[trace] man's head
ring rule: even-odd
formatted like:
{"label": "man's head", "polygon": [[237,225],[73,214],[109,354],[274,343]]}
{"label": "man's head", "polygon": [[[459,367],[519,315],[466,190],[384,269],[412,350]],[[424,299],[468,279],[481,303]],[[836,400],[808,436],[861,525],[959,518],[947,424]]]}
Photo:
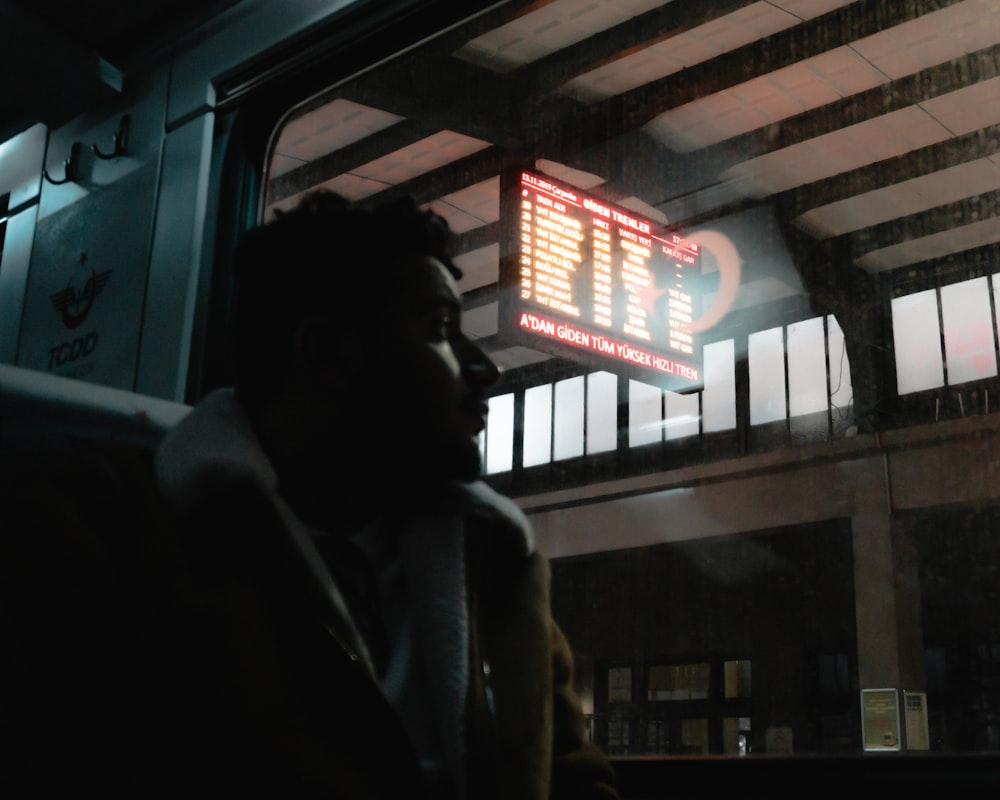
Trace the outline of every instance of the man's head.
{"label": "man's head", "polygon": [[399,471],[469,480],[479,475],[478,435],[485,417],[487,388],[498,378],[495,365],[461,332],[461,298],[455,281],[461,276],[447,253],[448,229],[443,219],[404,200],[364,211],[327,192],[309,195],[297,208],[248,233],[238,248],[235,261],[238,362],[237,392],[253,417],[284,415],[290,438],[310,439],[309,459],[386,472]]}

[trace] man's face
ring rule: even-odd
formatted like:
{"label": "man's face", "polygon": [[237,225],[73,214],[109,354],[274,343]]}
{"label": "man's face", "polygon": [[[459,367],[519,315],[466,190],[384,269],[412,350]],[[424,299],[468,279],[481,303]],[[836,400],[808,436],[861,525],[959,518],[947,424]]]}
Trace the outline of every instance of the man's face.
{"label": "man's face", "polygon": [[401,467],[425,475],[471,480],[481,474],[478,437],[484,427],[487,410],[486,392],[499,376],[495,364],[461,332],[461,298],[455,280],[441,262],[432,257],[424,257],[404,265],[385,318],[380,358],[385,358],[387,363],[371,366],[387,380],[372,405],[383,409],[384,420],[374,422],[390,435],[385,444],[401,458]]}

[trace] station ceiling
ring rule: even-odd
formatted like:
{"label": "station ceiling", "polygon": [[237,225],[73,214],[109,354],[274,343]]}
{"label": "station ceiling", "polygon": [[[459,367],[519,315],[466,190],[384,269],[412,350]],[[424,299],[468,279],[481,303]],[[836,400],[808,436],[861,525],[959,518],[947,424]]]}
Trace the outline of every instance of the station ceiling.
{"label": "station ceiling", "polygon": [[[1000,242],[1000,0],[797,0],[688,2],[684,0],[551,0],[547,3],[513,0],[449,32],[424,48],[310,101],[277,141],[269,189],[273,209],[292,203],[305,189],[323,185],[365,204],[408,193],[446,217],[459,235],[470,326],[487,342],[496,332],[500,173],[510,166],[532,167],[680,230],[693,230],[722,217],[765,206],[773,212],[793,252],[794,276],[764,264],[747,264],[737,306],[765,308],[807,294],[819,313],[835,313],[850,328],[859,303],[881,304],[888,286],[896,294],[994,270]],[[848,331],[878,340],[885,336],[885,317],[854,321],[868,329]],[[519,366],[540,356],[520,351],[496,354],[505,366]]]}

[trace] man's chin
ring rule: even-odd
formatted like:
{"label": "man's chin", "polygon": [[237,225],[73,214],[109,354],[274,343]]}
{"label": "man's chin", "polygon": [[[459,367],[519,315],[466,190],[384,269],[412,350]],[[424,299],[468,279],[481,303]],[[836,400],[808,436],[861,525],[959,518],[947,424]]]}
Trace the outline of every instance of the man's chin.
{"label": "man's chin", "polygon": [[480,478],[484,471],[478,446],[464,446],[447,450],[443,448],[439,450],[435,465],[435,472],[442,477],[463,482],[471,482]]}
{"label": "man's chin", "polygon": [[477,448],[475,452],[465,457],[462,462],[457,464],[457,468],[453,478],[462,482],[471,482],[480,478],[484,471],[480,454]]}

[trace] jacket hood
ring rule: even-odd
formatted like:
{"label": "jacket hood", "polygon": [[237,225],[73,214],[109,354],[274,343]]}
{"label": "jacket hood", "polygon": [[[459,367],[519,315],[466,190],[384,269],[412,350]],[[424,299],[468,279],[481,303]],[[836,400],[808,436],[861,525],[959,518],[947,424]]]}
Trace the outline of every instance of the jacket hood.
{"label": "jacket hood", "polygon": [[268,493],[277,491],[277,476],[261,445],[245,412],[237,400],[233,389],[219,389],[208,395],[165,436],[157,451],[155,466],[158,483],[165,496],[182,512],[190,510],[221,487],[249,481]]}

